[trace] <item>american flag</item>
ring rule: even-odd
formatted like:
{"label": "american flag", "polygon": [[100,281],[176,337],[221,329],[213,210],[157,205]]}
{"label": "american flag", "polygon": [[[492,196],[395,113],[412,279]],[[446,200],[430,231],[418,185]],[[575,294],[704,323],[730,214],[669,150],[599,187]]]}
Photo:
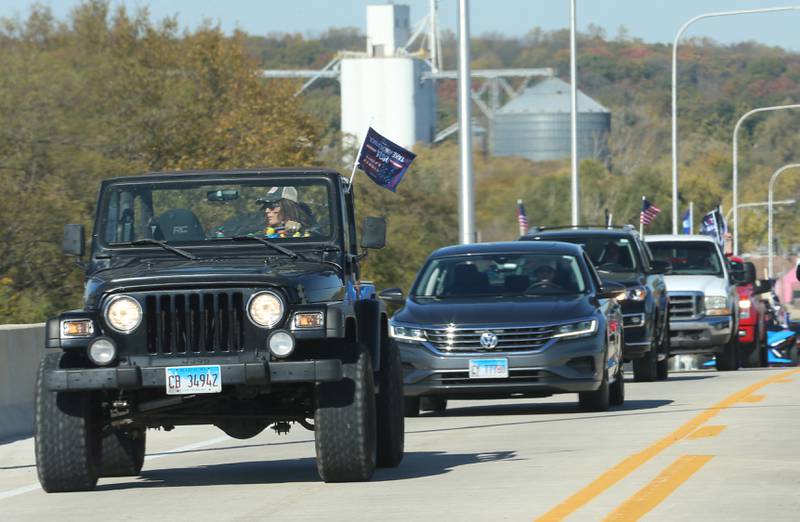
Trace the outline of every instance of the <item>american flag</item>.
{"label": "american flag", "polygon": [[642,209],[640,215],[640,222],[644,225],[648,225],[652,223],[652,222],[661,211],[660,209],[650,202],[645,198],[643,199]]}
{"label": "american flag", "polygon": [[522,236],[526,234],[528,230],[529,226],[524,206],[522,200],[517,200],[517,212],[520,234]]}

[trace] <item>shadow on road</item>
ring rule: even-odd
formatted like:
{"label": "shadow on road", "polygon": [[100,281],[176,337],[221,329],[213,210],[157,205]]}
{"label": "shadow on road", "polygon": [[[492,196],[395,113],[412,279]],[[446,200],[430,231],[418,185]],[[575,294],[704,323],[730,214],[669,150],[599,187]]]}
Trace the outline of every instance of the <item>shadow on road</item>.
{"label": "shadow on road", "polygon": [[718,377],[718,374],[714,373],[713,374],[693,375],[670,375],[666,382],[675,381],[687,381],[707,379],[714,378]]}
{"label": "shadow on road", "polygon": [[[130,482],[97,485],[96,491],[106,491],[160,487],[176,487],[263,484],[298,483],[302,482],[317,483],[321,482],[316,469],[315,458],[298,458],[300,459],[254,461],[208,465],[185,468],[175,468],[144,470],[141,475]],[[480,453],[450,453],[435,451],[427,452],[407,452],[400,467],[392,469],[377,469],[372,481],[386,481],[403,480],[444,474],[459,466],[505,460],[516,460],[516,451],[503,451]]]}
{"label": "shadow on road", "polygon": [[[449,407],[445,412],[437,413],[424,413],[419,417],[456,417],[526,415],[537,415],[560,414],[583,413],[577,402],[553,403],[529,402],[517,402],[506,404],[493,404],[457,407]],[[612,408],[609,412],[640,410],[658,408],[671,404],[673,400],[633,400],[629,399],[621,406]]]}

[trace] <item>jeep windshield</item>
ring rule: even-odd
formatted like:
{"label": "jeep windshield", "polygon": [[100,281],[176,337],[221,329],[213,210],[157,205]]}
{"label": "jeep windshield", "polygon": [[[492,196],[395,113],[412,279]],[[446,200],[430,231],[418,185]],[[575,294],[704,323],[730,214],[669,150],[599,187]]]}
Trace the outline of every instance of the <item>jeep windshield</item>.
{"label": "jeep windshield", "polygon": [[327,241],[333,236],[332,187],[326,179],[299,179],[274,178],[217,183],[201,180],[119,184],[108,187],[102,198],[98,233],[103,243],[112,246],[144,246],[157,243],[194,246],[219,241],[251,236],[279,244]]}
{"label": "jeep windshield", "polygon": [[583,293],[587,287],[578,261],[574,256],[551,254],[488,254],[484,255],[454,256],[433,259],[426,266],[411,292],[414,297],[445,299],[449,298],[480,297],[484,298],[529,295],[559,295]]}
{"label": "jeep windshield", "polygon": [[669,262],[673,265],[670,275],[711,275],[723,278],[723,271],[720,257],[714,243],[702,241],[688,241],[658,242],[648,242],[649,247],[655,259]]}
{"label": "jeep windshield", "polygon": [[582,246],[596,268],[600,271],[608,273],[632,273],[637,271],[637,264],[635,252],[629,239],[622,237],[615,237],[603,236],[597,237],[575,236],[552,236],[548,235],[542,239],[568,242]]}

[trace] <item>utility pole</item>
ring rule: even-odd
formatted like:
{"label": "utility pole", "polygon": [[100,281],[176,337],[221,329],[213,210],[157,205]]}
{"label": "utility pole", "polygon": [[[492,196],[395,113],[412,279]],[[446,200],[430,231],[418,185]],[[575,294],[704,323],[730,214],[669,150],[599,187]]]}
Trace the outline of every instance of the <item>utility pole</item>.
{"label": "utility pole", "polygon": [[469,21],[468,0],[459,0],[459,51],[458,84],[459,119],[460,169],[459,200],[459,238],[462,245],[476,242],[474,218],[474,195],[472,163],[471,101]]}

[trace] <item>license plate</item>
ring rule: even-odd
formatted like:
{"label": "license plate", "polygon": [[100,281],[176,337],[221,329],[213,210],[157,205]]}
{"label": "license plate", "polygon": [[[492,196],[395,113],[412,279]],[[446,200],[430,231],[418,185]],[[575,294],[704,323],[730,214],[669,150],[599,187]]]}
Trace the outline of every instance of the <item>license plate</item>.
{"label": "license plate", "polygon": [[210,365],[208,366],[193,366],[171,367],[165,368],[166,380],[166,391],[168,395],[194,394],[201,393],[221,393],[221,371],[219,365]]}
{"label": "license plate", "polygon": [[508,369],[508,359],[471,359],[469,362],[469,377],[477,379],[488,378],[506,378],[509,376]]}

